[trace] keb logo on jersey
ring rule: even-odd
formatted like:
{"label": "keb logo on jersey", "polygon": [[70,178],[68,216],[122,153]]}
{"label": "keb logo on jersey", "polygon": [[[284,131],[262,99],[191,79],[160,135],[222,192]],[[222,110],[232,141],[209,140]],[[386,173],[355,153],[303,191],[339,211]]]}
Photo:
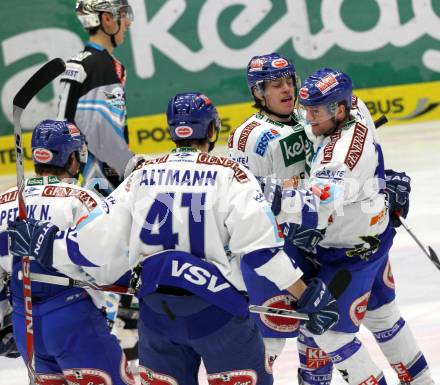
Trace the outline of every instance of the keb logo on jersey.
{"label": "keb logo on jersey", "polygon": [[330,362],[330,360],[328,356],[325,352],[318,348],[307,348],[306,351],[306,364],[307,368],[317,369],[323,367],[328,363]]}
{"label": "keb logo on jersey", "polygon": [[278,58],[280,59],[276,59],[271,62],[272,67],[277,68],[283,68],[288,66],[288,61],[282,58]]}
{"label": "keb logo on jersey", "polygon": [[193,130],[191,127],[187,126],[178,126],[175,131],[176,135],[180,138],[185,138],[189,137],[193,134]]}
{"label": "keb logo on jersey", "polygon": [[338,85],[339,83],[335,76],[332,74],[328,74],[328,75],[324,77],[320,80],[315,83],[316,87],[320,90],[322,94],[325,94]]}
{"label": "keb logo on jersey", "polygon": [[370,291],[354,300],[350,307],[350,312],[349,310],[350,317],[355,326],[360,326],[362,320],[365,316],[369,299],[371,293]]}
{"label": "keb logo on jersey", "polygon": [[310,150],[307,149],[312,145],[307,138],[305,132],[301,130],[301,132],[291,134],[287,137],[280,140],[279,143],[280,144],[284,162],[285,166],[287,167],[296,163],[300,162],[305,161],[306,157],[306,153]]}
{"label": "keb logo on jersey", "polygon": [[53,154],[50,150],[43,148],[35,148],[33,152],[33,158],[36,162],[41,163],[49,163],[53,158]]}
{"label": "keb logo on jersey", "polygon": [[[263,324],[269,328],[278,332],[291,333],[298,330],[300,322],[298,319],[283,317],[267,315],[268,314],[260,314],[260,318]],[[291,304],[293,301],[293,297],[289,295],[277,295],[266,300],[262,305],[263,306],[275,308],[280,309],[292,310]]]}

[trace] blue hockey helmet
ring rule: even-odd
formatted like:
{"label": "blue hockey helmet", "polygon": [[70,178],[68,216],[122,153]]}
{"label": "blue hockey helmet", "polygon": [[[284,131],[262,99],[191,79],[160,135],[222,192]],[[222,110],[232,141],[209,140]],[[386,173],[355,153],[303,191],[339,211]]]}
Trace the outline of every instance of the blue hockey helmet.
{"label": "blue hockey helmet", "polygon": [[52,166],[63,167],[67,164],[70,154],[77,151],[79,156],[79,161],[84,164],[87,160],[87,151],[84,137],[75,125],[65,120],[44,120],[37,125],[33,131],[31,143],[32,151],[32,157],[35,164],[39,164]]}
{"label": "blue hockey helmet", "polygon": [[252,89],[256,86],[261,86],[265,80],[273,80],[286,77],[293,77],[295,88],[295,94],[297,91],[297,78],[295,68],[291,61],[287,58],[275,52],[270,54],[255,56],[250,60],[247,66],[247,80],[248,86],[252,94]]}
{"label": "blue hockey helmet", "polygon": [[200,92],[188,92],[186,93],[177,94],[168,102],[167,115],[167,120],[171,137],[174,142],[183,140],[204,139],[208,138],[208,132],[213,122],[216,132],[216,139],[221,126],[217,111],[209,98]]}
{"label": "blue hockey helmet", "polygon": [[329,68],[323,68],[316,71],[305,80],[299,92],[299,101],[301,105],[308,106],[327,105],[331,103],[345,102],[348,109],[351,105],[352,93],[353,88],[351,78],[343,72]]}

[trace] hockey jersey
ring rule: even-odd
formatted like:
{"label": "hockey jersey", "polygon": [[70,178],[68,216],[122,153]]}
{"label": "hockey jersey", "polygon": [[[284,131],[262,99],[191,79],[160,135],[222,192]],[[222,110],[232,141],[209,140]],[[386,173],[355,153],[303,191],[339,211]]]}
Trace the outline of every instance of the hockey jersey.
{"label": "hockey jersey", "polygon": [[[65,229],[73,225],[86,216],[100,203],[100,198],[92,192],[83,188],[63,182],[54,176],[30,178],[26,181],[24,195],[28,217],[38,220],[54,222],[60,229]],[[18,275],[21,269],[21,260],[8,255],[8,239],[6,230],[8,223],[12,221],[18,216],[17,193],[17,188],[12,188],[0,195],[0,276],[6,273],[12,273],[11,286],[12,296],[19,299],[23,296],[22,284]],[[67,288],[62,286],[43,283],[33,282],[32,287],[34,301],[44,300],[58,294]],[[91,279],[87,272],[88,268],[83,269],[76,266],[67,266],[62,272],[75,279],[84,280]],[[31,272],[53,275],[63,275],[52,270],[46,269],[35,261],[31,261]],[[96,306],[100,308],[106,303],[102,292],[88,290]]]}
{"label": "hockey jersey", "polygon": [[125,93],[126,71],[122,64],[102,47],[96,44],[88,43],[83,51],[68,61],[65,72],[61,77],[61,81],[64,86],[60,100],[60,115],[77,125],[86,138],[88,149],[91,155],[83,171],[85,186],[93,187],[96,181],[90,186],[89,182],[94,178],[104,178],[112,184],[107,188],[101,180],[100,190],[113,190],[123,178],[125,166],[133,154],[128,147],[128,131],[126,123],[126,102]]}
{"label": "hockey jersey", "polygon": [[256,177],[268,177],[279,179],[284,187],[297,187],[302,179],[308,175],[308,163],[312,155],[313,147],[300,123],[293,126],[274,121],[265,115],[257,112],[231,133],[228,143],[229,153],[231,158],[247,167]]}
{"label": "hockey jersey", "polygon": [[[226,279],[238,290],[246,290],[240,268],[241,257],[252,257],[252,253],[263,249],[272,251],[270,260],[256,259],[255,270],[273,282],[281,289],[285,289],[295,282],[302,274],[282,250],[283,240],[273,215],[256,180],[251,173],[232,160],[207,154],[193,149],[182,148],[158,158],[145,161],[141,169],[135,171],[96,209],[76,227],[74,236],[64,235],[54,241],[54,254],[53,267],[58,268],[74,263],[92,266],[100,266],[108,272],[107,279],[99,283],[111,283],[119,269],[117,261],[123,259],[132,268],[141,261],[163,250],[172,249],[188,252],[215,265]],[[183,275],[185,279],[192,279],[189,273]],[[178,270],[168,274],[182,272]]]}
{"label": "hockey jersey", "polygon": [[324,240],[319,243],[323,247],[350,248],[361,243],[370,236],[375,236],[384,232],[388,224],[388,211],[383,190],[384,186],[383,177],[383,159],[375,127],[368,109],[360,99],[353,97],[353,103],[350,115],[351,120],[344,126],[329,136],[314,137],[310,131],[307,132],[314,145],[314,156],[311,164],[310,179],[310,186],[316,186],[321,189],[326,188],[329,194],[328,198],[321,200],[319,208],[319,216],[327,221],[328,225]]}

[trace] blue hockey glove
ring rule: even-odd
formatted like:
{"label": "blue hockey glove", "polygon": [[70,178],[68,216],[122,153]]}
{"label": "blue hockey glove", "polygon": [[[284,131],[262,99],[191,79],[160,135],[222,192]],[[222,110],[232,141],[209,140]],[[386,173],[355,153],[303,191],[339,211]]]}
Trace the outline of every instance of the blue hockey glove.
{"label": "blue hockey glove", "polygon": [[51,267],[53,259],[53,241],[57,231],[59,230],[58,227],[48,222],[39,221],[32,219],[28,219],[26,220],[19,220],[9,223],[8,229],[9,241],[9,251],[11,255],[20,257],[28,255],[34,257],[38,262],[47,267]]}
{"label": "blue hockey glove", "polygon": [[3,326],[0,330],[0,356],[11,358],[18,358],[20,355],[17,348],[13,335],[12,318],[12,314],[8,314],[3,321]]}
{"label": "blue hockey glove", "polygon": [[282,190],[281,186],[277,182],[277,180],[269,177],[256,177],[259,183],[263,193],[266,199],[271,206],[271,209],[274,215],[277,216],[281,210]]}
{"label": "blue hockey glove", "polygon": [[297,302],[296,310],[309,315],[309,320],[305,324],[306,328],[313,334],[321,335],[322,334],[337,323],[339,319],[338,307],[336,301],[331,294],[323,281],[318,278],[315,278],[309,283],[307,288]]}
{"label": "blue hockey glove", "polygon": [[409,210],[409,194],[411,190],[411,184],[410,186],[411,178],[404,172],[399,172],[389,169],[385,171],[385,177],[386,189],[385,191],[388,196],[390,217],[390,220],[393,227],[399,227],[401,224],[398,218],[395,214],[397,212],[405,219]]}
{"label": "blue hockey glove", "polygon": [[307,252],[314,252],[315,248],[320,241],[324,238],[325,233],[325,229],[321,230],[293,223],[283,223],[283,234],[286,242],[291,244]]}

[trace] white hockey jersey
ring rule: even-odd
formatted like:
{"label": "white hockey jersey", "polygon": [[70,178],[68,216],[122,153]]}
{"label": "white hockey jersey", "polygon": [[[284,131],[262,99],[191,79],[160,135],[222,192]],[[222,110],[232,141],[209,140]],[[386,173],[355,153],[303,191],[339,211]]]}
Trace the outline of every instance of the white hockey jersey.
{"label": "white hockey jersey", "polygon": [[248,168],[256,177],[269,177],[281,180],[284,187],[297,187],[301,179],[306,178],[308,171],[308,162],[313,154],[313,147],[304,130],[303,126],[299,124],[292,126],[277,122],[262,114],[257,112],[231,133],[228,143],[230,157]]}
{"label": "white hockey jersey", "polygon": [[[98,283],[113,283],[114,274],[119,272],[121,259],[131,268],[151,255],[166,249],[174,249],[188,252],[214,264],[228,281],[239,290],[246,290],[240,268],[240,256],[262,249],[280,248],[284,243],[274,218],[257,182],[251,173],[230,159],[213,156],[192,149],[182,148],[156,159],[146,160],[142,168],[133,172],[102,204],[77,226],[75,236],[55,240],[53,266],[58,269],[76,262],[77,256],[68,251],[76,244],[82,259],[107,271],[107,279]],[[255,270],[272,281],[281,289],[285,289],[299,279],[302,273],[294,267],[285,253],[280,249],[272,258]],[[232,255],[224,250],[228,246]]]}
{"label": "white hockey jersey", "polygon": [[321,189],[328,185],[330,196],[326,199],[321,201],[319,212],[320,217],[325,219],[328,223],[324,240],[320,242],[320,246],[326,247],[349,248],[361,243],[360,236],[364,236],[381,234],[386,228],[388,224],[388,211],[385,200],[385,195],[380,192],[380,183],[378,173],[379,164],[378,141],[375,127],[369,111],[363,102],[354,96],[351,114],[351,120],[341,129],[329,136],[314,137],[312,133],[307,131],[310,138],[314,143],[314,155],[311,166],[310,186],[317,186]]}
{"label": "white hockey jersey", "polygon": [[[24,195],[28,218],[45,221],[50,221],[56,225],[61,229],[65,229],[77,223],[81,218],[85,218],[92,210],[98,206],[101,200],[95,193],[80,187],[60,181],[56,176],[50,176],[46,177],[37,177],[26,180]],[[13,221],[18,215],[17,194],[17,187],[8,190],[0,195],[0,276],[5,273],[11,273],[12,269],[12,257],[7,254],[7,237],[6,230],[9,221]],[[93,270],[93,268],[87,268],[83,269],[76,266],[66,266],[61,272],[75,279],[84,280],[88,279],[85,271]],[[96,306],[100,308],[105,304],[104,293],[95,291],[87,290],[91,295]]]}

